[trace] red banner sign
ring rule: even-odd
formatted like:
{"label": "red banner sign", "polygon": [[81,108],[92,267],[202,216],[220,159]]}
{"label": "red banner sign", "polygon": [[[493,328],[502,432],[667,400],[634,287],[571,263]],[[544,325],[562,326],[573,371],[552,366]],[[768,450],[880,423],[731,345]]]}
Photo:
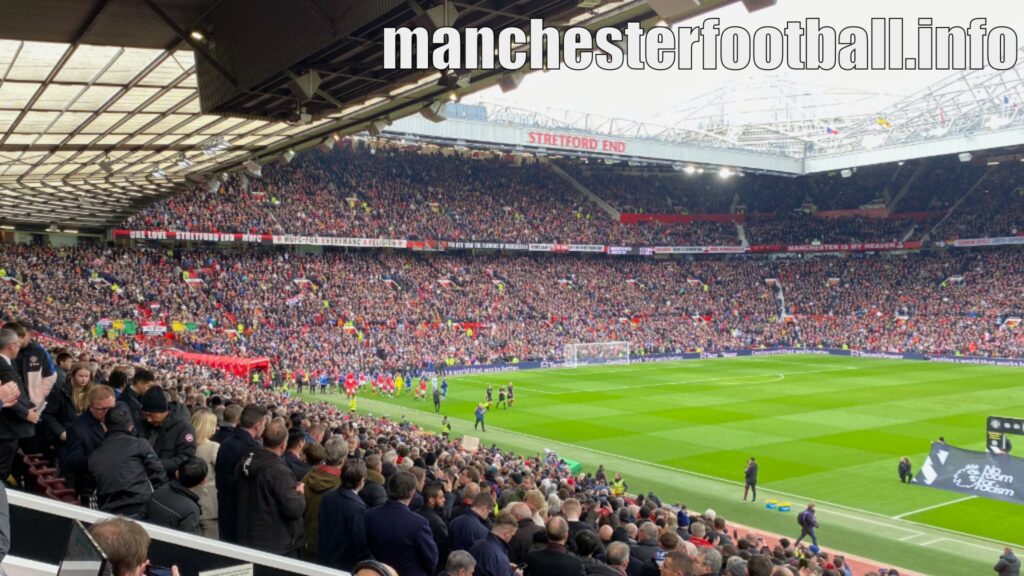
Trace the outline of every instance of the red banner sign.
{"label": "red banner sign", "polygon": [[552,132],[544,132],[530,131],[528,137],[528,143],[532,145],[580,150],[619,153],[625,153],[627,148],[626,142],[619,140],[615,140],[576,134],[563,134]]}

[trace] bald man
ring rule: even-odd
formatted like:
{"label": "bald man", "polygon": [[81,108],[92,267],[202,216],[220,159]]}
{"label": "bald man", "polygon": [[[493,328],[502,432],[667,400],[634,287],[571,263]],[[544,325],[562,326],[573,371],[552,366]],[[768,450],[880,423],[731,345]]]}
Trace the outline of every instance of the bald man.
{"label": "bald man", "polygon": [[518,527],[516,532],[509,544],[509,560],[516,565],[526,564],[527,556],[532,550],[539,535],[544,532],[544,528],[536,524],[533,520],[533,512],[525,502],[515,502],[508,506],[507,510],[511,513],[516,520]]}
{"label": "bald man", "polygon": [[569,526],[565,519],[560,517],[552,517],[547,521],[546,528],[548,543],[546,548],[532,552],[527,556],[526,576],[586,576],[582,561],[577,557],[569,553],[566,547],[569,534]]}

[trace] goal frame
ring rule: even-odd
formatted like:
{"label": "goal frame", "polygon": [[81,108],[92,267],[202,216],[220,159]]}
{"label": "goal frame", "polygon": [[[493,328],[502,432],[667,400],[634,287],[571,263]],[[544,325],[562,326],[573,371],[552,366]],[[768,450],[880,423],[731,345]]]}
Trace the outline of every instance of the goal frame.
{"label": "goal frame", "polygon": [[[607,341],[603,342],[572,343],[564,346],[564,366],[571,368],[577,368],[583,366],[606,365],[626,365],[631,364],[631,343],[627,341]],[[587,354],[591,348],[610,351],[603,358],[600,353],[594,354]]]}

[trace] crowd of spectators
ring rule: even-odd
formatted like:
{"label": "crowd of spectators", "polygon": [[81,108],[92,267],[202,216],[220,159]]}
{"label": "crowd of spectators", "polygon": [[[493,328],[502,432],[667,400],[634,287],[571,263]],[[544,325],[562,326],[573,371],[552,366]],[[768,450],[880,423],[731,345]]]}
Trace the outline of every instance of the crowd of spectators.
{"label": "crowd of spectators", "polygon": [[961,239],[1005,237],[1024,235],[1024,162],[1009,162],[1001,164],[990,172],[986,178],[956,210],[932,233],[932,239],[938,241]]}
{"label": "crowd of spectators", "polygon": [[595,163],[588,164],[566,163],[561,166],[590,190],[622,212],[656,214],[723,214],[731,212],[731,204],[740,184],[738,180],[723,181],[718,177],[686,174],[669,168],[608,166]]}
{"label": "crowd of spectators", "polygon": [[[95,342],[72,347],[49,339],[41,377],[56,376],[46,401],[60,404],[63,390],[84,388],[84,403],[68,406],[66,437],[48,435],[37,425],[18,439],[19,445],[53,458],[85,504],[122,516],[360,574],[368,567],[380,575],[514,576],[560,574],[636,576],[747,575],[852,575],[843,557],[782,538],[769,544],[760,536],[732,525],[712,510],[693,514],[684,506],[668,506],[653,493],[626,499],[627,480],[604,470],[574,472],[557,454],[520,455],[494,446],[465,450],[460,439],[426,433],[411,423],[340,411],[327,402],[306,402],[277,391],[250,386],[243,378],[200,368],[154,352],[131,358],[99,351]],[[111,518],[89,530],[106,552],[116,576],[136,575],[147,563],[148,535],[131,521]],[[12,333],[19,352],[13,363],[19,388],[28,396],[29,354],[37,354],[38,336],[9,320],[0,332],[0,347]],[[0,412],[6,420],[24,416],[5,407]],[[65,357],[76,361],[73,368],[61,371]],[[73,381],[80,365],[89,377]],[[13,470],[15,480],[24,481],[24,470]]]}
{"label": "crowd of spectators", "polygon": [[[738,245],[740,241],[735,224],[710,222],[622,224],[575,190],[546,164],[499,157],[479,158],[457,154],[428,153],[390,145],[373,148],[347,141],[330,152],[313,151],[294,158],[291,163],[264,166],[261,178],[234,178],[213,192],[205,183],[188,192],[155,203],[122,224],[129,229],[169,229],[186,231],[315,235],[341,237],[659,246]],[[746,235],[750,244],[781,244],[877,242],[922,238],[987,170],[952,159],[929,159],[921,171],[917,163],[863,167],[848,179],[827,173],[795,178],[751,174],[724,179],[713,173],[689,174],[668,169],[564,163],[560,166],[621,212],[655,214],[725,214],[740,208],[747,213]],[[946,220],[939,236],[975,237],[1017,233],[1024,204],[1015,184],[1021,168],[1016,166],[994,169],[988,186]],[[935,212],[933,218],[912,220],[851,217],[825,219],[809,215],[813,211],[848,210],[889,204],[908,183],[910,188],[897,204],[898,212]]]}
{"label": "crowd of spectators", "polygon": [[235,178],[215,191],[204,185],[150,206],[124,223],[125,228],[244,233],[290,234],[370,238],[388,238],[529,243],[569,243],[627,245],[679,245],[695,242],[737,242],[734,226],[722,231],[716,226],[642,226],[622,225],[584,198],[543,163],[519,164],[498,158],[482,159],[437,153],[421,153],[391,146],[375,149],[359,145],[345,145],[330,152],[314,151],[295,158],[290,164],[264,167],[261,178]]}
{"label": "crowd of spectators", "polygon": [[[775,260],[758,258],[657,260],[571,256],[481,256],[363,251],[302,255],[281,251],[233,253],[103,248],[54,249],[6,246],[1,264],[0,306],[46,333],[73,342],[98,342],[108,351],[129,353],[163,338],[134,336],[111,326],[111,321],[148,322],[161,322],[177,347],[235,357],[267,356],[280,371],[336,378],[350,371],[389,371],[445,366],[563,359],[565,343],[630,341],[635,355],[781,345],[823,346],[1018,357],[1024,355],[1021,331],[1004,328],[1002,319],[1020,315],[1024,308],[1014,284],[1022,270],[1012,250],[918,254],[891,257]],[[780,279],[783,298],[766,280]]]}
{"label": "crowd of spectators", "polygon": [[895,242],[902,241],[917,223],[913,221],[863,217],[825,218],[802,211],[793,211],[788,213],[754,214],[746,216],[745,227],[748,241],[753,245],[822,244],[868,242]]}
{"label": "crowd of spectators", "polygon": [[945,210],[951,207],[980,179],[986,174],[987,166],[960,162],[956,156],[950,156],[924,160],[925,164],[898,205],[898,210],[904,212]]}

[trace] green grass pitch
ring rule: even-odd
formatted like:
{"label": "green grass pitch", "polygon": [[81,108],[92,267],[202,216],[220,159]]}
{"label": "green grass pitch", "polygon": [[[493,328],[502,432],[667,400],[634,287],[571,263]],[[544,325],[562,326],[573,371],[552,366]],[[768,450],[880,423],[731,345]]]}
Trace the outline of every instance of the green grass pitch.
{"label": "green grass pitch", "polygon": [[[473,411],[488,385],[516,384],[516,405],[511,409],[492,408],[486,417],[488,432],[480,435],[482,442],[534,453],[550,447],[570,459],[582,461],[589,472],[602,462],[610,472],[622,472],[632,491],[656,491],[665,501],[684,501],[693,509],[711,507],[734,521],[783,534],[796,533],[795,513],[783,514],[740,500],[744,464],[750,455],[760,462],[759,499],[771,496],[793,502],[795,510],[808,501],[819,502],[822,544],[929,574],[963,574],[990,571],[1003,543],[1024,543],[1024,507],[899,483],[896,470],[899,457],[910,456],[916,469],[928,452],[930,441],[940,436],[958,447],[983,450],[987,415],[1024,416],[1024,372],[1019,369],[918,362],[810,356],[775,356],[594,367],[452,377],[442,411],[455,421],[455,433],[472,434]],[[436,430],[440,425],[430,402],[415,402],[409,397],[382,401],[370,395],[360,394],[360,412],[402,416]]]}

